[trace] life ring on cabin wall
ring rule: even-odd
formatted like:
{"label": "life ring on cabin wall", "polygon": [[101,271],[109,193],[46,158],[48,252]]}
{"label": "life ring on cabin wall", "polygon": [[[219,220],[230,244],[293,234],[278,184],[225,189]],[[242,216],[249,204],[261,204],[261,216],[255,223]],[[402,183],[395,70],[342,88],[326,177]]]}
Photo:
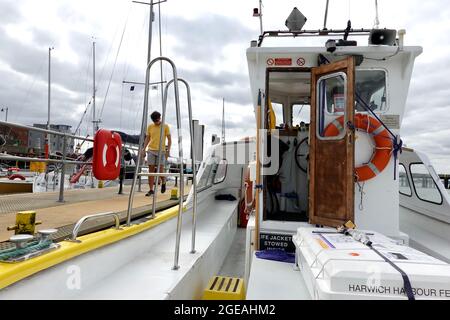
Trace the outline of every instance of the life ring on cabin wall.
{"label": "life ring on cabin wall", "polygon": [[239,227],[244,228],[246,227],[249,219],[250,214],[254,207],[253,187],[253,183],[250,179],[250,171],[247,167],[245,174],[244,181],[244,199],[242,199],[239,205]]}
{"label": "life ring on cabin wall", "polygon": [[99,180],[113,180],[117,178],[120,172],[122,140],[119,134],[106,129],[101,129],[96,132],[94,139],[92,167],[94,176]]}
{"label": "life ring on cabin wall", "polygon": [[245,191],[244,196],[245,209],[244,210],[246,214],[249,214],[252,210],[254,206],[253,186],[253,182],[250,179],[250,171],[248,168],[246,171],[244,182]]}
{"label": "life ring on cabin wall", "polygon": [[19,174],[13,174],[7,177],[9,178],[7,179],[12,180],[18,179],[22,180],[26,180],[24,176]]}
{"label": "life ring on cabin wall", "polygon": [[[354,128],[365,132],[371,136],[375,144],[374,152],[369,162],[360,166],[355,169],[355,177],[356,181],[360,182],[368,180],[374,177],[383,171],[388,164],[390,160],[393,149],[393,143],[386,128],[375,118],[367,114],[356,113],[354,117]],[[328,124],[324,132],[324,137],[338,136],[340,132],[344,127],[344,116],[340,116]]]}

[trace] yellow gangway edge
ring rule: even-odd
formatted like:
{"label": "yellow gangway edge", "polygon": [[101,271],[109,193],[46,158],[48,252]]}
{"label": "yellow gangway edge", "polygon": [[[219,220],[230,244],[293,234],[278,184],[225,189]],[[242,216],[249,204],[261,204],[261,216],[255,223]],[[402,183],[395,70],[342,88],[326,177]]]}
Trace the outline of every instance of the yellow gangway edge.
{"label": "yellow gangway edge", "polygon": [[245,300],[245,290],[244,281],[242,278],[238,278],[222,276],[215,276],[210,279],[207,287],[204,291],[203,296],[203,300]]}
{"label": "yellow gangway edge", "polygon": [[[68,241],[63,241],[59,242],[60,248],[45,254],[22,262],[14,263],[10,263],[0,262],[0,289],[4,288],[36,273],[85,253],[92,251],[96,249],[119,241],[154,227],[177,216],[179,205],[164,210],[157,214],[155,218],[151,220],[142,223],[129,226],[121,226],[121,230],[111,229],[100,231],[79,237],[80,243],[76,243]],[[183,212],[186,212],[186,208],[184,205]]]}

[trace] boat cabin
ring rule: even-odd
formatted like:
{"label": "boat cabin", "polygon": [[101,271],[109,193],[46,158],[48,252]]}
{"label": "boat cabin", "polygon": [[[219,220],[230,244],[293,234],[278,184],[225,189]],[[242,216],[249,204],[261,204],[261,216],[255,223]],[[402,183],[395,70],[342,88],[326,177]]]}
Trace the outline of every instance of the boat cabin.
{"label": "boat cabin", "polygon": [[[361,229],[370,229],[398,239],[407,239],[399,230],[398,155],[396,150],[400,143],[400,131],[414,60],[422,51],[421,47],[403,45],[403,37],[388,45],[357,45],[353,42],[343,41],[344,45],[329,46],[329,36],[323,36],[323,46],[312,47],[301,44],[308,42],[297,33],[294,40],[301,45],[294,47],[263,47],[261,35],[259,43],[253,41],[247,52],[249,74],[257,124],[259,130],[260,186],[255,224],[260,235],[259,241],[260,249],[271,246],[266,233],[289,235],[295,233],[299,226],[311,225],[336,227],[350,220]],[[287,247],[288,244],[274,243],[275,246]]]}

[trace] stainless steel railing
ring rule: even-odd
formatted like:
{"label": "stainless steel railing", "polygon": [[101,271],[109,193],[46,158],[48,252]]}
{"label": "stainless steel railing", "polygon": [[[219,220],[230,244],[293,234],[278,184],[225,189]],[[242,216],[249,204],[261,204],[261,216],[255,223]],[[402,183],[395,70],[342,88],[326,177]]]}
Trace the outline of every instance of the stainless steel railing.
{"label": "stainless steel railing", "polygon": [[[195,244],[196,224],[197,202],[197,191],[196,168],[196,154],[193,129],[192,116],[191,96],[189,83],[181,78],[177,79],[184,84],[186,88],[188,107],[189,127],[190,133],[191,155],[192,170],[193,184],[193,201],[192,224],[191,251],[191,253],[195,253]],[[167,93],[169,86],[174,82],[174,78],[166,84],[164,98],[164,104],[168,103],[167,102]],[[156,188],[153,197],[153,216],[155,211],[155,210]],[[160,156],[161,148],[158,155],[158,169],[160,164]],[[184,180],[180,180],[180,190],[184,184]],[[180,171],[183,171],[183,166],[181,163]],[[180,191],[181,194],[183,197],[184,193]],[[156,185],[158,185],[158,180],[156,180]]]}
{"label": "stainless steel railing", "polygon": [[73,242],[82,242],[79,240],[77,240],[77,238],[79,230],[84,222],[97,218],[105,217],[109,216],[113,216],[115,221],[115,229],[118,230],[120,229],[120,221],[119,216],[117,213],[111,212],[103,212],[105,213],[101,213],[90,215],[85,216],[79,219],[77,223],[75,225],[72,234],[71,238],[69,240]]}
{"label": "stainless steel railing", "polygon": [[[175,104],[177,124],[178,142],[178,149],[180,165],[180,170],[179,174],[180,182],[180,194],[177,220],[175,252],[174,263],[173,269],[176,270],[180,267],[178,264],[181,234],[182,218],[184,194],[184,181],[183,158],[182,133],[181,128],[181,119],[179,97],[179,92],[177,70],[175,65],[168,57],[157,57],[148,63],[146,71],[143,114],[139,144],[140,148],[136,166],[136,170],[131,188],[129,199],[127,215],[127,225],[131,225],[131,217],[133,200],[135,189],[136,181],[139,174],[139,167],[145,151],[144,138],[147,127],[148,107],[149,86],[150,72],[151,68],[156,61],[166,61],[172,66],[175,100]],[[161,152],[161,147],[163,144],[163,131],[165,127],[166,107],[169,82],[164,91],[162,109],[162,114],[160,128],[160,136],[157,167],[157,173],[160,174]],[[153,200],[152,219],[155,215],[156,192],[155,191]],[[189,118],[191,127],[192,117],[190,100],[189,103]],[[156,176],[155,186],[158,186],[158,174]],[[184,82],[187,86],[189,101],[190,99],[190,94],[188,85]],[[191,128],[191,144],[193,140],[192,127]]]}
{"label": "stainless steel railing", "polygon": [[[21,124],[10,122],[0,120],[0,125],[3,125],[18,128],[39,132],[44,133],[50,134],[63,137],[63,146],[62,159],[47,159],[27,157],[14,156],[0,153],[0,160],[20,161],[29,162],[62,163],[61,171],[60,188],[57,202],[64,202],[65,166],[67,164],[92,164],[92,162],[88,162],[67,160],[66,156],[67,140],[69,138],[86,141],[93,142],[94,140],[90,138],[52,130],[29,126]],[[126,148],[134,150],[138,150],[138,147],[133,147],[126,143],[122,144],[127,147]]]}

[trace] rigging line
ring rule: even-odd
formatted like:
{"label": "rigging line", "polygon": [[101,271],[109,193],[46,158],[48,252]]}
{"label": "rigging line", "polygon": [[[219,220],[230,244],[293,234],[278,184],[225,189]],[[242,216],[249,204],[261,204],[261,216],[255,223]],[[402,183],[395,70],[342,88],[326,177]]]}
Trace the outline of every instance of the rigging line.
{"label": "rigging line", "polygon": [[123,40],[127,25],[129,14],[126,19],[121,37],[117,51],[113,67],[110,77],[105,96],[103,100],[103,104],[99,115],[99,119],[101,119],[104,108],[107,98],[112,80],[117,62]]}
{"label": "rigging line", "polygon": [[[141,36],[139,37],[138,35],[134,40],[134,48],[137,48],[139,43],[141,43],[142,38],[144,35],[144,29],[147,24],[148,26],[147,18],[148,17],[146,17],[143,22],[140,32],[137,34]],[[128,75],[130,65],[128,61],[129,60],[129,56],[127,56],[126,63],[126,67],[124,73],[124,77],[125,79]],[[137,51],[138,50],[133,50],[134,55],[133,57],[134,59]]]}
{"label": "rigging line", "polygon": [[123,103],[124,87],[124,83],[122,81],[121,95],[120,110],[119,123],[119,127],[121,131],[122,129],[122,113]]}
{"label": "rigging line", "polygon": [[[41,63],[38,69],[37,73],[34,74],[33,80],[31,84],[26,93],[25,97],[23,101],[22,106],[26,106],[30,97],[31,90],[32,90],[35,84],[36,80],[38,74],[40,74],[43,68],[45,62],[47,61],[47,56]],[[19,109],[17,115],[18,117],[21,116],[22,112],[22,107],[19,107]]]}
{"label": "rigging line", "polygon": [[[100,75],[99,79],[100,79],[98,83],[100,84],[102,82],[105,69],[111,53],[114,42],[115,39],[119,30],[119,24],[117,24],[111,43],[109,47],[107,56],[104,62]],[[130,2],[128,11],[125,24],[126,26],[132,7],[132,3]],[[98,88],[98,86],[96,89],[97,92]],[[123,38],[123,33],[122,36]]]}
{"label": "rigging line", "polygon": [[92,97],[91,99],[87,105],[86,106],[81,118],[79,123],[75,130],[75,134],[77,132],[81,125],[83,121],[84,117],[85,116],[92,101]]}
{"label": "rigging line", "polygon": [[88,87],[89,73],[91,62],[92,55],[91,52],[91,48],[89,45],[88,48],[87,53],[88,57],[88,61],[86,71],[86,76],[85,87],[84,91],[85,93],[84,102],[85,106],[88,102]]}

